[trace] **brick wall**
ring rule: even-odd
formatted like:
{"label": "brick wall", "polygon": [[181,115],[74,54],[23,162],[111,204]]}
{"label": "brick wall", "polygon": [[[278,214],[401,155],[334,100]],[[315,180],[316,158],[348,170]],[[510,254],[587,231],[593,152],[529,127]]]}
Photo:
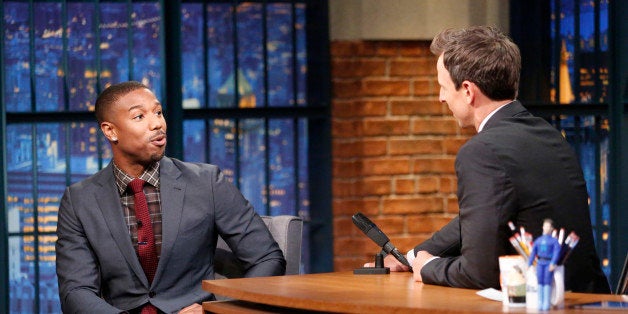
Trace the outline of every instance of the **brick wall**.
{"label": "brick wall", "polygon": [[436,78],[436,58],[429,51],[429,41],[333,41],[331,45],[333,96],[332,104],[333,210],[334,238],[334,267],[336,271],[351,270],[373,260],[373,255],[381,250],[352,223],[351,216],[359,211],[371,218],[403,253],[427,238],[457,214],[456,181],[454,169],[455,153],[474,131],[459,128],[446,105],[438,101],[439,88]]}

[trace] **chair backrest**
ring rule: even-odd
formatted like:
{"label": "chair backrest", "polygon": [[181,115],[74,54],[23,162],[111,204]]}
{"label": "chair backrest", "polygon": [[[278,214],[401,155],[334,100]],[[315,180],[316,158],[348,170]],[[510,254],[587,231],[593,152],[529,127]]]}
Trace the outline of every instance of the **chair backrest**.
{"label": "chair backrest", "polygon": [[[303,221],[300,217],[287,215],[281,215],[279,216],[261,216],[273,237],[278,244],[286,260],[286,275],[299,274],[300,268]],[[214,266],[217,279],[222,278],[241,278],[244,274],[244,269],[231,250],[221,237],[219,236],[214,261]]]}
{"label": "chair backrest", "polygon": [[620,274],[619,280],[617,284],[616,294],[620,295],[624,294],[628,294],[628,254],[627,252],[626,256],[622,270]]}

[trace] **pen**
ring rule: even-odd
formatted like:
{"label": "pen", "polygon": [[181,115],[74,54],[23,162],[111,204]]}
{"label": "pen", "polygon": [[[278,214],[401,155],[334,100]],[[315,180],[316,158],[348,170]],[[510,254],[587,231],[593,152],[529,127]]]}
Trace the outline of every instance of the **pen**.
{"label": "pen", "polygon": [[579,241],[579,237],[572,231],[569,235],[565,241],[563,246],[561,248],[560,256],[558,264],[560,265],[564,264],[575,247]]}
{"label": "pen", "polygon": [[[531,250],[532,244],[531,245],[532,239],[532,235],[526,232],[524,228],[521,226],[519,232],[516,231],[516,227],[512,221],[508,221],[508,225],[513,234],[514,239],[511,237],[510,241],[517,251],[521,250],[520,254],[526,258],[529,256]],[[513,240],[517,242],[516,246],[514,242],[513,244]]]}
{"label": "pen", "polygon": [[565,231],[564,228],[560,228],[560,230],[558,234],[558,241],[559,245],[562,245],[563,244],[564,236]]}
{"label": "pen", "polygon": [[525,231],[524,227],[520,227],[521,231],[523,234],[523,240],[527,250],[528,254],[530,253],[533,245],[533,237],[531,233]]}
{"label": "pen", "polygon": [[520,233],[521,235],[519,239],[521,245],[525,252],[528,257],[531,252],[532,244],[532,236],[531,234],[526,232],[524,227],[520,227]]}
{"label": "pen", "polygon": [[520,242],[517,240],[515,236],[511,236],[509,240],[512,245],[519,254],[527,260],[529,255],[530,254],[527,254],[521,246]]}

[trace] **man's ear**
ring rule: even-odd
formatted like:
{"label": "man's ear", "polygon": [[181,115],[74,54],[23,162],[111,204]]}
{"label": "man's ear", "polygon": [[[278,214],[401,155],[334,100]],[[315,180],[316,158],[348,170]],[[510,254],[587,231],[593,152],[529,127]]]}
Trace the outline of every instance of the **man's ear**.
{"label": "man's ear", "polygon": [[476,94],[479,90],[477,86],[477,85],[472,82],[466,80],[464,81],[463,81],[461,85],[461,89],[464,93],[463,97],[464,96],[468,104],[473,105],[475,100]]}
{"label": "man's ear", "polygon": [[112,142],[117,142],[118,140],[117,133],[113,124],[109,122],[101,122],[100,125],[101,130],[107,139]]}

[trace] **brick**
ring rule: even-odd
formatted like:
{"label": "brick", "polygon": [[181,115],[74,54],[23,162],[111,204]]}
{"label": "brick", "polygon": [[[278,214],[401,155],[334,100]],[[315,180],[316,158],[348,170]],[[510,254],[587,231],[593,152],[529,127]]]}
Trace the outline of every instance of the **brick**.
{"label": "brick", "polygon": [[362,198],[348,199],[334,198],[332,202],[333,212],[334,217],[345,215],[345,216],[349,217],[357,212],[361,212],[365,215],[370,216],[380,215],[379,205],[379,201],[380,202],[378,198]]}
{"label": "brick", "polygon": [[410,216],[407,218],[408,222],[408,233],[415,234],[428,233],[430,234],[441,229],[444,226],[451,221],[451,217],[443,215],[429,215],[427,216]]}
{"label": "brick", "polygon": [[332,119],[332,138],[352,138],[362,136],[362,125],[363,125],[362,121],[355,119]]}
{"label": "brick", "polygon": [[459,213],[459,209],[458,200],[456,196],[451,196],[446,199],[446,212],[451,214],[455,214]]}
{"label": "brick", "polygon": [[376,253],[378,249],[381,250],[374,242],[364,235],[363,237],[334,238],[334,256],[339,257],[350,256],[357,255],[362,253],[366,250],[371,250]]}
{"label": "brick", "polygon": [[386,235],[390,237],[394,235],[400,235],[404,234],[405,230],[405,223],[406,219],[402,216],[383,216],[379,218],[373,217],[369,217]]}
{"label": "brick", "polygon": [[457,153],[462,145],[467,142],[468,138],[464,137],[465,138],[449,138],[445,141],[442,141],[444,153],[452,155],[458,154]]}
{"label": "brick", "polygon": [[369,157],[382,156],[386,154],[387,150],[387,141],[383,139],[372,139],[358,140],[352,139],[348,140],[336,139],[332,141],[332,149],[334,157],[339,158]]}
{"label": "brick", "polygon": [[348,140],[340,139],[333,139],[332,142],[332,148],[333,156],[337,158],[348,158],[357,156],[361,155],[361,150],[362,146],[357,140],[353,139]]}
{"label": "brick", "polygon": [[392,115],[442,115],[442,105],[436,100],[394,100],[396,101],[391,101],[390,106]]}
{"label": "brick", "polygon": [[393,139],[389,141],[389,153],[392,155],[406,155],[429,154],[433,154],[442,153],[442,145],[441,140],[426,139]]}
{"label": "brick", "polygon": [[[425,78],[419,78],[414,80],[412,84],[412,90],[414,96],[434,96],[439,97],[439,91],[440,87],[438,84],[436,77],[427,79]],[[446,113],[443,110],[442,113]]]}
{"label": "brick", "polygon": [[408,174],[410,170],[410,160],[407,158],[396,158],[374,159],[371,158],[362,160],[362,175],[387,175],[404,174]]}
{"label": "brick", "polygon": [[359,190],[360,195],[365,196],[376,196],[387,195],[391,193],[392,189],[392,183],[390,179],[372,178],[366,178],[361,180],[359,184]]}
{"label": "brick", "polygon": [[336,99],[332,101],[332,117],[339,118],[354,118],[376,116],[386,116],[388,105],[388,101],[369,101],[349,99],[340,100]]}
{"label": "brick", "polygon": [[444,194],[455,194],[457,190],[457,180],[455,176],[442,176],[444,177],[440,177],[440,192]]}
{"label": "brick", "polygon": [[332,197],[343,197],[354,196],[358,195],[358,188],[355,183],[351,180],[333,180],[332,185]]}
{"label": "brick", "polygon": [[398,42],[394,41],[374,41],[371,43],[375,44],[376,50],[376,52],[375,52],[377,56],[394,56],[398,54],[399,50],[399,46]]}
{"label": "brick", "polygon": [[[371,79],[363,80],[361,86],[360,95],[365,96],[410,96],[410,80]],[[348,88],[356,88],[353,85]],[[348,93],[350,94],[354,91],[352,90]],[[352,96],[356,96],[353,93]]]}
{"label": "brick", "polygon": [[436,176],[428,176],[426,177],[420,177],[418,180],[418,189],[417,189],[419,193],[435,193],[440,191],[439,184],[439,178]]}
{"label": "brick", "polygon": [[362,57],[375,56],[377,51],[377,42],[367,41],[332,41],[330,45],[330,54],[332,58],[343,57]]}
{"label": "brick", "polygon": [[378,50],[378,43],[373,41],[360,41],[356,43],[356,49],[355,56],[362,57],[371,57],[379,55]]}
{"label": "brick", "polygon": [[385,199],[383,202],[383,214],[412,214],[434,212],[439,212],[443,210],[443,206],[442,202],[438,202],[436,198],[432,197],[413,196],[409,197],[398,198],[400,197]]}
{"label": "brick", "polygon": [[458,130],[459,130],[458,134],[461,135],[465,135],[470,137],[476,134],[477,134],[477,132],[475,128],[473,127],[460,128],[458,125]]}
{"label": "brick", "polygon": [[336,57],[351,57],[355,56],[358,51],[359,47],[359,42],[355,41],[331,41],[330,46],[330,52],[331,56]]}
{"label": "brick", "polygon": [[380,135],[385,136],[394,135],[409,134],[410,130],[410,123],[408,119],[380,119],[375,118],[363,120],[360,130],[363,130],[365,136],[376,136]]}
{"label": "brick", "polygon": [[366,100],[359,100],[361,101],[356,101],[354,107],[354,111],[356,116],[364,117],[377,116],[384,116],[387,114],[388,106],[388,101]]}
{"label": "brick", "polygon": [[332,174],[334,179],[351,178],[359,176],[361,173],[361,162],[356,160],[340,160],[337,158],[335,158],[332,163]]}
{"label": "brick", "polygon": [[455,172],[454,165],[455,157],[451,157],[429,158],[421,158],[414,161],[414,173],[421,174],[431,173],[444,174],[454,174]]}
{"label": "brick", "polygon": [[349,236],[356,236],[361,232],[354,224],[350,216],[340,218],[334,218],[333,223],[333,228],[334,238]]}
{"label": "brick", "polygon": [[331,114],[332,118],[343,118],[354,117],[355,100],[351,99],[332,99],[332,103]]}
{"label": "brick", "polygon": [[452,118],[437,118],[432,119],[412,119],[412,133],[422,135],[457,135],[460,129],[458,126],[456,121]]}
{"label": "brick", "polygon": [[374,139],[370,140],[366,140],[362,141],[362,156],[367,156],[371,157],[378,156],[382,156],[386,154],[387,150],[387,141],[383,139]]}
{"label": "brick", "polygon": [[396,179],[394,182],[394,193],[397,194],[411,194],[416,192],[416,187],[415,180],[413,179]]}
{"label": "brick", "polygon": [[354,79],[348,80],[344,80],[332,79],[332,88],[333,98],[350,98],[359,96],[363,94],[362,81]]}
{"label": "brick", "polygon": [[436,65],[431,58],[405,58],[391,61],[389,74],[391,77],[396,76],[432,76],[432,77],[436,75]]}
{"label": "brick", "polygon": [[357,59],[353,59],[347,60],[348,59],[339,60],[341,59],[332,60],[331,67],[332,77],[337,78],[345,78],[375,76],[384,76],[386,73],[386,69],[387,65],[385,59],[370,59],[361,58]]}
{"label": "brick", "polygon": [[398,42],[399,48],[399,54],[406,57],[419,56],[423,56],[432,57],[435,61],[436,59],[430,52],[429,48],[431,41],[425,40],[421,41],[402,41]]}

